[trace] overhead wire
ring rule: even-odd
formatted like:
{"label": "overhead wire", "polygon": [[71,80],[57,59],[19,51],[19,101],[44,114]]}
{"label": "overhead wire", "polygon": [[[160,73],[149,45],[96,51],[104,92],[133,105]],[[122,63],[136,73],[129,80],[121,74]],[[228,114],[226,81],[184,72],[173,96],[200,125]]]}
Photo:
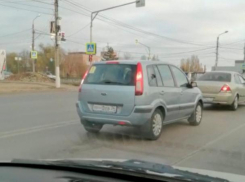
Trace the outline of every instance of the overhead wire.
{"label": "overhead wire", "polygon": [[3,4],[0,3],[0,6],[3,6],[16,9],[23,10],[31,12],[41,13],[47,15],[53,15],[53,14],[41,11],[37,11],[23,8],[11,6]]}
{"label": "overhead wire", "polygon": [[30,30],[32,29],[30,28],[31,29],[27,29],[17,32],[13,33],[0,36],[0,38],[5,37],[11,36],[25,32],[29,31]]}
{"label": "overhead wire", "polygon": [[[7,3],[12,3],[20,5],[29,7],[33,7],[43,9],[48,9],[54,11],[54,9],[52,8],[44,7],[38,6],[27,4],[19,3],[19,0],[18,3],[14,2],[4,2]],[[23,2],[22,0],[21,2]],[[25,0],[25,2],[26,2],[26,1]]]}
{"label": "overhead wire", "polygon": [[[103,15],[99,14],[98,16],[99,16],[109,21],[114,23],[115,24],[123,27],[126,28],[139,32],[143,34],[151,35],[156,37],[165,39],[171,41],[180,43],[185,44],[187,44],[199,46],[206,46],[208,45],[195,44],[197,43],[188,42],[176,39],[170,38],[165,36],[159,35],[158,34],[146,31],[143,30],[132,26],[125,23],[119,21],[112,18],[109,18]],[[71,1],[67,0],[64,0],[64,1],[69,3],[73,5],[91,13],[92,13],[92,11],[78,3],[75,3],[70,0]],[[104,21],[103,19],[102,21]]]}

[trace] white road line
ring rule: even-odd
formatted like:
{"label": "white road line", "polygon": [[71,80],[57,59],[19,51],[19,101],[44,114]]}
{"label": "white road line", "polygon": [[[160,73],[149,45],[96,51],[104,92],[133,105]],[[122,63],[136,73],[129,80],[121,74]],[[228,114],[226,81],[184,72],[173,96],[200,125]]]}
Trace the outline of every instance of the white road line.
{"label": "white road line", "polygon": [[74,124],[81,124],[77,121],[79,120],[69,120],[71,121],[66,121],[53,124],[37,126],[35,127],[23,129],[10,131],[8,132],[4,132],[0,133],[0,139],[16,136],[27,134],[40,131],[52,129],[60,127],[62,127]]}
{"label": "white road line", "polygon": [[0,132],[0,137],[3,133],[3,135],[6,134],[17,132],[19,132],[29,130],[36,129],[44,127],[52,126],[62,124],[72,122],[77,121],[79,120],[68,120],[70,121],[65,121],[49,124],[36,126],[34,127],[26,128],[15,130],[4,132]]}
{"label": "white road line", "polygon": [[240,129],[244,127],[245,125],[245,123],[241,125],[222,135],[219,137],[209,142],[203,146],[196,150],[192,152],[187,155],[182,159],[178,161],[171,164],[172,165],[179,165],[179,164],[184,162],[196,155],[197,153],[209,146],[213,144],[222,139],[223,139],[228,136]]}

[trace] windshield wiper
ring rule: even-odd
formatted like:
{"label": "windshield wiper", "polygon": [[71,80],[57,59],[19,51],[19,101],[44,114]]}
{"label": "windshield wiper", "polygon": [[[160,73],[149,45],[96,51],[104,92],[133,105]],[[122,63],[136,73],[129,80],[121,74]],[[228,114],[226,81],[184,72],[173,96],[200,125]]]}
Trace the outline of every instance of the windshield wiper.
{"label": "windshield wiper", "polygon": [[151,175],[160,177],[164,178],[169,178],[179,180],[195,182],[229,182],[228,180],[209,176],[182,170],[176,169],[170,166],[161,164],[153,163],[137,160],[129,160],[121,162],[104,160],[63,160],[51,161],[19,160],[17,159],[12,161],[12,163],[35,164],[58,166],[62,166],[74,168],[88,169],[97,170],[104,170],[108,172],[112,172],[117,173],[118,171],[128,173],[133,173],[152,176]]}
{"label": "windshield wiper", "polygon": [[104,80],[98,83],[110,84],[114,84],[125,85],[125,83],[112,81],[110,80]]}

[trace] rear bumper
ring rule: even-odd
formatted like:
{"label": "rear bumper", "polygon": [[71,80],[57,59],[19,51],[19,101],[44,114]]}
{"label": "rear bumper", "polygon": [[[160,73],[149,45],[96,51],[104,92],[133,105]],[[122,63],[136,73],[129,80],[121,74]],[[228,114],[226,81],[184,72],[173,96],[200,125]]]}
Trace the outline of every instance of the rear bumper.
{"label": "rear bumper", "polygon": [[132,113],[128,116],[121,116],[109,115],[93,113],[89,112],[89,113],[84,111],[81,106],[81,105],[78,100],[78,102],[76,104],[77,112],[81,120],[81,123],[83,123],[83,121],[97,123],[101,124],[105,124],[120,125],[121,122],[124,122],[126,126],[139,126],[143,125],[148,121],[150,120],[153,110],[152,106],[139,106],[135,107]]}
{"label": "rear bumper", "polygon": [[231,105],[233,103],[234,99],[233,93],[223,93],[221,92],[217,94],[209,94],[203,93],[203,102],[205,103],[218,104],[227,105]]}

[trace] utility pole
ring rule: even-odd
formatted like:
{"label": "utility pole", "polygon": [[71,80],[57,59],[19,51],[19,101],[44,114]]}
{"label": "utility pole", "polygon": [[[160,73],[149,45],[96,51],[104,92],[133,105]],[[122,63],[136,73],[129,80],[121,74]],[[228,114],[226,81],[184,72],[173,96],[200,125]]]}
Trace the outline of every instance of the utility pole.
{"label": "utility pole", "polygon": [[54,4],[55,8],[54,6],[55,12],[55,69],[56,79],[55,84],[56,82],[56,88],[60,88],[60,76],[59,59],[59,47],[58,38],[59,26],[59,22],[58,5],[58,0],[53,0],[55,1]]}
{"label": "utility pole", "polygon": [[218,56],[219,52],[218,54],[219,48],[219,35],[217,38],[216,51],[216,55],[215,68],[214,68],[216,71],[218,64]]}
{"label": "utility pole", "polygon": [[242,72],[244,75],[245,71],[244,67],[245,63],[245,43],[244,46],[244,62],[242,66]]}
{"label": "utility pole", "polygon": [[[35,33],[34,26],[34,22],[33,20],[32,27],[32,50],[33,52],[35,48],[34,45],[34,39]],[[32,70],[34,74],[35,72],[35,61],[36,60],[32,59]]]}
{"label": "utility pole", "polygon": [[219,48],[219,37],[224,34],[228,33],[228,31],[226,31],[218,35],[217,39],[216,50],[216,57],[214,71],[216,71],[217,70],[218,62]]}

